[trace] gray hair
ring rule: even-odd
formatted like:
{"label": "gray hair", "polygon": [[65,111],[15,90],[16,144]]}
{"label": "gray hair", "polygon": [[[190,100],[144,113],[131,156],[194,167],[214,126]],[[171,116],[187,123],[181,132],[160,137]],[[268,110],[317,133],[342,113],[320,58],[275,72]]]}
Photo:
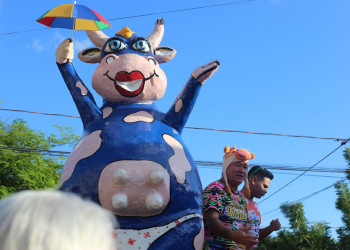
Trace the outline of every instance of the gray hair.
{"label": "gray hair", "polygon": [[0,250],[108,250],[112,250],[116,249],[116,244],[113,238],[113,230],[117,225],[115,217],[105,209],[90,201],[84,200],[76,195],[63,192],[45,190],[47,191],[22,191],[0,201]]}

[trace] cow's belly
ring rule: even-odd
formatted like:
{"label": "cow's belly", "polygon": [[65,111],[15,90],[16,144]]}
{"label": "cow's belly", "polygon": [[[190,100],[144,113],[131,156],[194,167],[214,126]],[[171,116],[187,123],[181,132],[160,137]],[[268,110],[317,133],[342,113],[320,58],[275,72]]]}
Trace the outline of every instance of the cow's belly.
{"label": "cow's belly", "polygon": [[108,209],[118,216],[150,216],[162,213],[168,204],[170,197],[170,175],[163,166],[156,162],[147,160],[121,160],[108,164],[103,170],[99,179],[98,186],[98,190],[99,200],[102,206]]}
{"label": "cow's belly", "polygon": [[[177,131],[156,119],[149,121],[145,119],[136,122],[123,118],[116,118],[93,124],[84,131],[84,136],[73,151],[66,163],[63,171],[60,185],[62,190],[80,193],[83,197],[87,197],[113,212],[117,217],[122,227],[129,227],[131,217],[135,218],[132,224],[140,228],[142,223],[156,224],[165,219],[170,221],[190,212],[200,213],[201,187],[193,159],[183,145],[181,137]],[[185,204],[182,199],[188,200]],[[127,218],[127,224],[123,218]]]}

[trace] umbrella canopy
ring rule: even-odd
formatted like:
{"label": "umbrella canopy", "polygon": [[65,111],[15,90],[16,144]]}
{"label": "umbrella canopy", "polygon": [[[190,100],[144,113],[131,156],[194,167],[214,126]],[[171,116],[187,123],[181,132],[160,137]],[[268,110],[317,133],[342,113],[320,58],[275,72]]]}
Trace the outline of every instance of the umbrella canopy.
{"label": "umbrella canopy", "polygon": [[75,4],[64,4],[59,6],[58,6],[47,12],[36,20],[36,21],[49,27],[56,28],[62,28],[74,30],[101,30],[106,28],[111,27],[107,20],[94,10],[87,7],[83,5]]}

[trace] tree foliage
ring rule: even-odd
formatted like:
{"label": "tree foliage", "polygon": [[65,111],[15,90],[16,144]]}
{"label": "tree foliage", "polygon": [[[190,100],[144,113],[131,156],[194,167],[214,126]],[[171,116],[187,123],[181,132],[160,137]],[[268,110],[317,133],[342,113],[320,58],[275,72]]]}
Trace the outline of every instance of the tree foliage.
{"label": "tree foliage", "polygon": [[[269,237],[265,238],[259,245],[259,249],[339,249],[341,250],[350,249],[350,191],[347,182],[338,182],[335,186],[337,196],[336,207],[342,214],[341,218],[344,225],[337,229],[338,236],[338,240],[336,243],[330,236],[330,227],[324,222],[309,223],[305,217],[302,203],[283,203],[280,208],[285,217],[288,218],[291,228],[290,230],[284,229],[278,232],[278,237],[273,238]],[[350,167],[350,148],[346,148],[344,151],[344,157]],[[350,168],[348,168],[346,172],[347,179],[350,180]]]}
{"label": "tree foliage", "polygon": [[[339,249],[350,249],[350,193],[348,185],[348,183],[340,182],[335,185],[336,193],[337,194],[336,207],[342,214],[342,215],[341,219],[344,224],[343,226],[337,229],[337,231],[339,239]],[[344,151],[344,157],[346,160],[349,166],[350,166],[350,148],[346,148]],[[349,168],[348,167],[347,176],[348,181],[350,178],[349,172]]]}
{"label": "tree foliage", "polygon": [[63,167],[63,162],[64,157],[53,156],[49,151],[56,147],[75,144],[78,140],[78,136],[74,134],[71,128],[67,127],[62,127],[56,126],[59,132],[58,134],[51,134],[47,136],[40,131],[31,129],[26,122],[21,119],[18,119],[8,123],[0,121],[0,199],[8,195],[22,190],[35,189],[43,189],[52,187],[58,184],[61,171]]}
{"label": "tree foliage", "polygon": [[350,148],[345,148],[344,153],[343,151],[343,155],[349,167],[347,168],[346,175],[348,180],[350,180]]}
{"label": "tree foliage", "polygon": [[298,249],[302,250],[311,249],[315,250],[320,249],[337,249],[336,242],[331,238],[330,233],[330,227],[326,223],[322,222],[308,222],[305,216],[303,207],[303,203],[290,203],[286,202],[280,206],[281,210],[284,215],[289,221],[290,229],[283,229],[278,232],[278,237],[272,238],[267,238],[262,241],[258,249],[288,249],[292,250]]}

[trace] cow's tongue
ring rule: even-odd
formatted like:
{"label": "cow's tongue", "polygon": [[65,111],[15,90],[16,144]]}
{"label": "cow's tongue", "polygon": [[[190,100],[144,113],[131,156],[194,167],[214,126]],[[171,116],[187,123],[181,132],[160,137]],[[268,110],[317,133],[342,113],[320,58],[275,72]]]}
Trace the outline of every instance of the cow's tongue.
{"label": "cow's tongue", "polygon": [[137,71],[135,71],[130,73],[126,72],[121,72],[116,75],[115,80],[116,84],[115,84],[118,91],[124,96],[130,97],[134,97],[138,95],[142,92],[144,85],[144,78],[141,72]]}

